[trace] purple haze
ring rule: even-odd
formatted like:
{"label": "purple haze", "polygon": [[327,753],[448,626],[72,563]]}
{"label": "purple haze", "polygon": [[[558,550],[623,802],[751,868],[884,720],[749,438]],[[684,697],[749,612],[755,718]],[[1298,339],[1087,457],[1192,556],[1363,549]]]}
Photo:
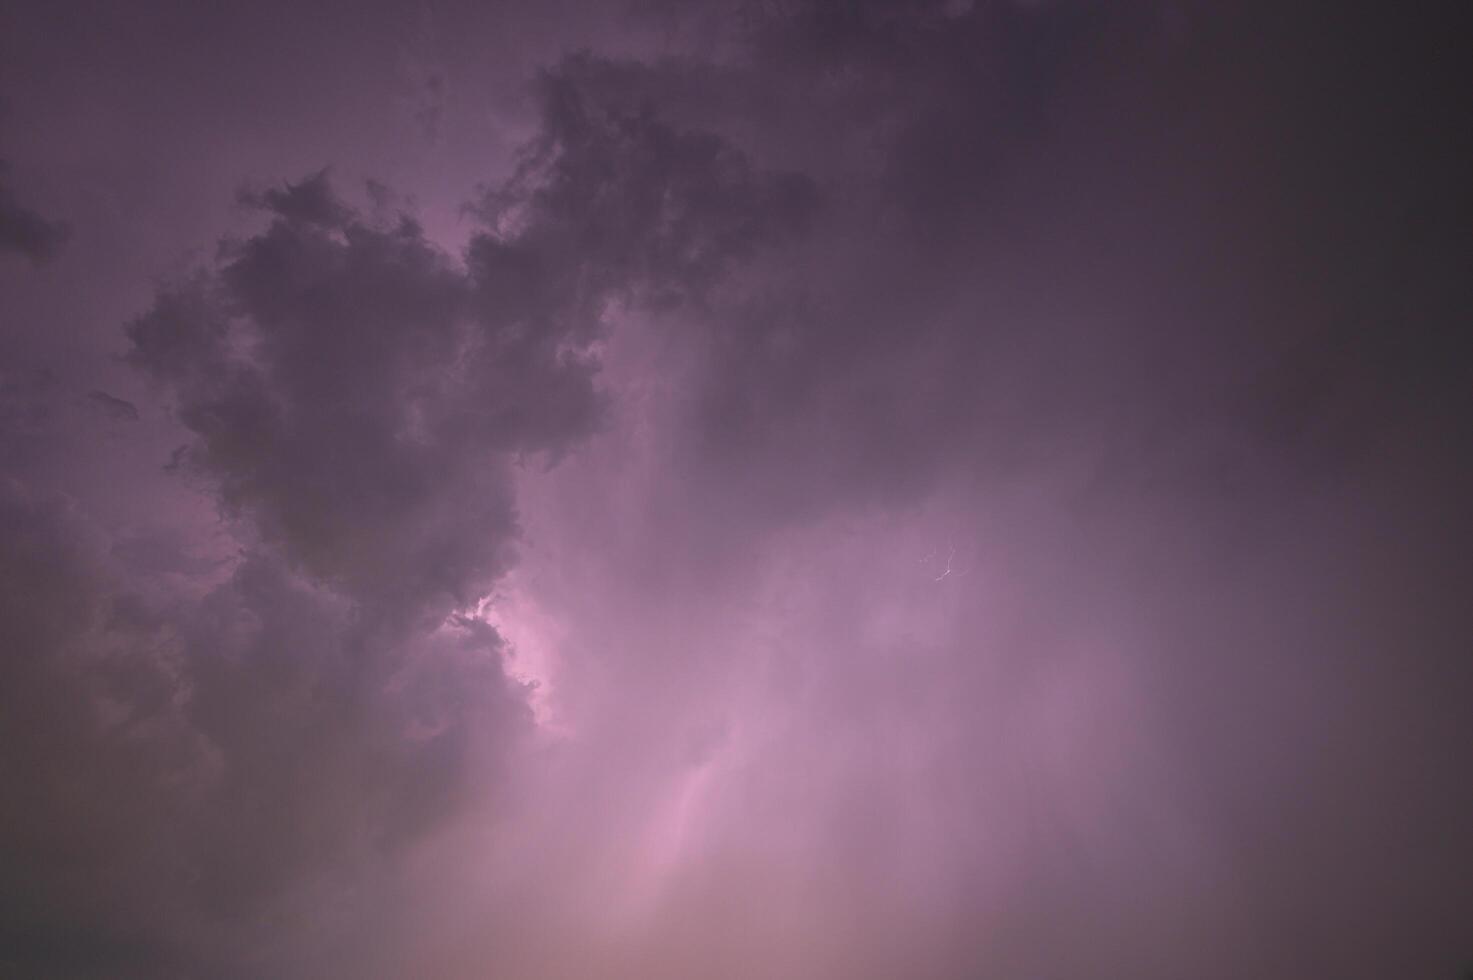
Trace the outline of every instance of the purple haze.
{"label": "purple haze", "polygon": [[1473,715],[1468,342],[1473,235],[1459,33],[1428,9],[1192,0],[873,0],[216,4],[10,1],[0,11],[0,975],[34,978],[935,978],[1453,978],[1473,964]]}

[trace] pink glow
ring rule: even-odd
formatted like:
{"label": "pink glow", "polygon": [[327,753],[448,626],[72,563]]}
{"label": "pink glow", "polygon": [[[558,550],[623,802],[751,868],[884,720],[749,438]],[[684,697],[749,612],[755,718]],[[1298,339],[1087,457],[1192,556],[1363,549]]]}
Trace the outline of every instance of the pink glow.
{"label": "pink glow", "polygon": [[1470,265],[1463,33],[1424,8],[1242,0],[866,0],[366,3],[13,0],[0,6],[0,975],[50,980],[407,980],[1169,980],[1455,978],[1473,964],[1472,671],[1468,336]]}

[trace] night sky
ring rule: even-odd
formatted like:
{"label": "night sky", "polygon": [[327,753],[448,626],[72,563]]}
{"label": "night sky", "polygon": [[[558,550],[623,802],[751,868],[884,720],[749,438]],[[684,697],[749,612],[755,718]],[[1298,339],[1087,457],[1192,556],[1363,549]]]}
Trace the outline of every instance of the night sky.
{"label": "night sky", "polygon": [[0,974],[42,980],[1104,980],[1455,980],[1473,969],[1473,158],[1466,38],[1439,4],[1176,0],[264,0],[0,0]]}

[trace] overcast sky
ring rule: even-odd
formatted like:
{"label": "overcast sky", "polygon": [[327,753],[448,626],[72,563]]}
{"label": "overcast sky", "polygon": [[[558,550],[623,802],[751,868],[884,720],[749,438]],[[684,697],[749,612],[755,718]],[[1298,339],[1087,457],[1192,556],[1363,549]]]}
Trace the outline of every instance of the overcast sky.
{"label": "overcast sky", "polygon": [[0,975],[30,978],[842,980],[1456,978],[1473,968],[1473,607],[1470,327],[1473,239],[1463,35],[1421,5],[1141,0],[565,0],[204,3],[0,0]]}

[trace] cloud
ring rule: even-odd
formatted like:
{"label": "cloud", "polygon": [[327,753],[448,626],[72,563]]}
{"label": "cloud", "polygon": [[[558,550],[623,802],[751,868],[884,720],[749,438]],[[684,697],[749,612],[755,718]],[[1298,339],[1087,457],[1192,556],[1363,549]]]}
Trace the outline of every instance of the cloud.
{"label": "cloud", "polygon": [[[817,188],[807,176],[790,172],[764,172],[753,168],[746,154],[714,133],[672,124],[663,119],[649,89],[665,92],[684,81],[684,71],[646,72],[641,66],[607,60],[584,52],[567,58],[556,70],[542,73],[536,87],[543,120],[542,130],[524,151],[522,164],[510,182],[486,195],[480,211],[495,228],[514,230],[515,243],[483,237],[471,245],[470,262],[487,264],[482,274],[502,274],[528,266],[543,288],[569,289],[586,301],[608,297],[662,310],[698,301],[736,264],[803,231],[819,207]],[[548,279],[574,270],[586,277],[576,281]]]}
{"label": "cloud", "polygon": [[[252,919],[317,878],[382,865],[426,828],[458,807],[468,773],[491,774],[530,719],[520,693],[501,672],[501,639],[487,629],[453,628],[432,635],[376,631],[356,620],[352,605],[294,576],[266,555],[247,556],[228,579],[197,601],[181,593],[164,606],[136,594],[100,551],[102,537],[66,506],[8,484],[0,516],[12,544],[0,573],[5,589],[5,744],[0,760],[7,786],[27,786],[25,807],[8,807],[0,838],[8,869],[0,902],[7,911],[4,954],[29,976],[69,976],[84,972],[78,958],[95,949],[99,974],[154,976],[159,964],[213,962],[220,971],[242,954],[231,945]],[[270,941],[287,948],[311,933],[288,931]],[[266,962],[280,953],[266,947],[256,955]],[[217,940],[222,924],[234,939]]]}
{"label": "cloud", "polygon": [[3,182],[6,167],[0,162],[0,251],[15,251],[39,266],[52,259],[71,234],[65,223],[48,219],[17,201],[10,190]]}
{"label": "cloud", "polygon": [[[263,537],[310,571],[359,597],[394,606],[471,602],[506,566],[515,522],[508,480],[511,455],[579,437],[591,427],[595,406],[589,371],[574,360],[547,359],[531,367],[539,404],[508,407],[505,392],[489,383],[496,353],[462,316],[470,294],[466,281],[412,224],[376,229],[356,220],[318,184],[308,182],[272,199],[273,221],[267,232],[238,244],[214,278],[184,286],[130,326],[134,362],[176,391],[178,418],[196,435],[185,459],[218,483],[223,504],[253,521]],[[496,426],[509,410],[524,410],[528,426]],[[547,443],[538,444],[539,428],[552,424]]]}
{"label": "cloud", "polygon": [[347,206],[337,199],[330,182],[330,170],[325,168],[293,184],[259,190],[243,189],[238,196],[239,202],[245,206],[271,212],[290,222],[326,228],[338,228],[353,220],[355,216]]}
{"label": "cloud", "polygon": [[161,295],[153,310],[130,324],[131,361],[175,393],[178,417],[195,436],[184,458],[219,485],[221,500],[312,573],[379,607],[471,603],[509,566],[515,527],[510,468],[521,456],[563,453],[595,430],[601,409],[591,344],[600,337],[609,303],[668,306],[696,299],[733,265],[802,220],[811,208],[811,191],[799,178],[755,172],[742,154],[710,135],[672,128],[651,115],[600,104],[585,78],[602,64],[583,56],[542,78],[543,128],[515,179],[489,197],[484,209],[498,228],[473,237],[462,269],[428,242],[413,220],[371,225],[335,196],[325,172],[285,188],[246,196],[271,218],[265,232],[228,246],[220,267]]}
{"label": "cloud", "polygon": [[[1467,403],[1452,366],[1464,360],[1465,333],[1453,328],[1466,238],[1432,201],[1457,199],[1450,122],[1437,116],[1444,58],[1411,72],[1401,60],[1424,28],[1390,15],[1369,17],[1296,58],[1320,22],[1252,5],[1226,13],[1191,4],[810,4],[754,5],[749,49],[729,67],[724,85],[759,93],[778,86],[788,93],[775,111],[711,96],[758,152],[795,158],[835,205],[814,220],[807,238],[722,295],[707,317],[673,316],[670,327],[707,367],[692,392],[691,467],[732,492],[732,504],[807,519],[839,493],[875,501],[913,499],[963,471],[993,479],[1067,457],[1095,457],[1112,477],[1211,481],[1207,473],[1310,470],[1334,480],[1360,467],[1391,432],[1446,431],[1450,402]],[[654,105],[690,98],[672,77],[639,90]],[[1342,80],[1334,90],[1302,83],[1301,69]],[[1424,158],[1380,152],[1405,140],[1428,151]],[[1424,105],[1411,119],[1392,106]]]}
{"label": "cloud", "polygon": [[[161,501],[145,519],[106,524],[60,494],[7,482],[0,498],[0,776],[19,802],[0,808],[0,968],[28,976],[800,976],[804,977],[1433,975],[1466,954],[1469,783],[1458,768],[1469,719],[1465,411],[1466,227],[1444,99],[1454,59],[1412,57],[1413,18],[1256,4],[795,1],[694,10],[649,3],[671,30],[645,59],[573,53],[532,81],[536,128],[508,180],[477,192],[468,247],[448,255],[375,183],[361,208],[336,169],[241,192],[250,223],[126,325],[127,359],[153,386],[119,441],[167,455],[222,520],[189,525]],[[0,384],[2,462],[60,450],[45,384],[17,373]],[[452,44],[439,53],[461,99],[477,77]],[[122,418],[124,409],[97,378],[89,405]],[[422,122],[446,126],[430,82]]]}
{"label": "cloud", "polygon": [[147,882],[183,878],[179,854],[157,854],[157,845],[174,825],[173,805],[183,802],[166,788],[189,768],[199,746],[189,737],[173,696],[178,684],[167,646],[130,643],[148,630],[126,622],[125,602],[111,603],[87,530],[61,502],[38,497],[9,482],[0,497],[0,517],[9,543],[0,573],[4,586],[4,746],[0,753],[5,785],[24,792],[25,806],[6,806],[0,840],[7,870],[0,899],[6,913],[3,952],[8,967],[36,976],[101,975],[116,968],[126,975],[142,975],[134,956],[149,957],[150,945],[137,917],[147,918],[152,899]]}
{"label": "cloud", "polygon": [[[793,232],[810,206],[802,182],[761,171],[719,139],[601,104],[582,76],[596,64],[585,56],[544,75],[544,130],[520,174],[494,198],[516,225],[478,232],[461,263],[429,243],[412,217],[366,218],[337,194],[327,171],[239,198],[265,217],[263,230],[222,243],[218,261],[161,289],[149,309],[127,325],[128,360],[165,395],[188,440],[174,458],[217,502],[237,543],[226,569],[158,528],[104,532],[58,496],[7,483],[0,512],[8,547],[2,561],[5,730],[0,765],[7,786],[28,785],[24,806],[7,807],[0,838],[7,873],[0,885],[0,963],[33,976],[298,975],[312,958],[367,959],[403,940],[391,919],[411,850],[467,809],[494,819],[497,797],[533,733],[526,689],[506,675],[506,641],[468,610],[512,567],[519,535],[515,475],[530,461],[556,462],[600,430],[607,394],[599,390],[597,349],[611,309],[693,302],[764,245]],[[87,401],[112,419],[137,419],[137,407],[96,388]]]}
{"label": "cloud", "polygon": [[[1470,625],[1442,583],[1460,580],[1467,535],[1452,530],[1470,472],[1452,406],[1464,406],[1465,241],[1428,201],[1457,191],[1439,165],[1439,192],[1376,178],[1420,169],[1394,157],[1343,159],[1337,145],[1407,124],[1376,92],[1412,67],[1377,39],[1412,31],[1404,19],[1324,40],[1318,16],[1184,6],[1184,27],[1150,4],[800,4],[769,5],[775,21],[705,89],[679,81],[712,76],[661,62],[599,75],[601,86],[665,119],[703,97],[757,159],[801,160],[819,202],[796,234],[689,299],[621,321],[604,354],[616,397],[607,434],[533,485],[525,575],[562,634],[558,697],[588,735],[554,783],[548,839],[581,845],[523,931],[464,936],[463,974],[495,948],[526,972],[839,976],[1180,975],[1436,972],[1467,956],[1455,921],[1469,906],[1469,888],[1436,868],[1471,845],[1442,818],[1467,806],[1457,779],[1410,780],[1447,763],[1470,688],[1456,652]],[[777,113],[722,96],[725,86],[787,94]],[[967,574],[938,582],[924,556],[954,549]],[[1431,111],[1413,129],[1444,154],[1452,141]],[[1436,72],[1412,73],[1419,98],[1438,105]],[[598,214],[605,201],[573,198],[572,215]],[[1388,218],[1403,204],[1421,217],[1405,227]],[[1337,190],[1312,202],[1302,193],[1328,179]]]}
{"label": "cloud", "polygon": [[139,415],[137,408],[133,403],[109,394],[104,391],[94,389],[87,394],[88,401],[100,412],[106,417],[114,421],[138,421]]}

